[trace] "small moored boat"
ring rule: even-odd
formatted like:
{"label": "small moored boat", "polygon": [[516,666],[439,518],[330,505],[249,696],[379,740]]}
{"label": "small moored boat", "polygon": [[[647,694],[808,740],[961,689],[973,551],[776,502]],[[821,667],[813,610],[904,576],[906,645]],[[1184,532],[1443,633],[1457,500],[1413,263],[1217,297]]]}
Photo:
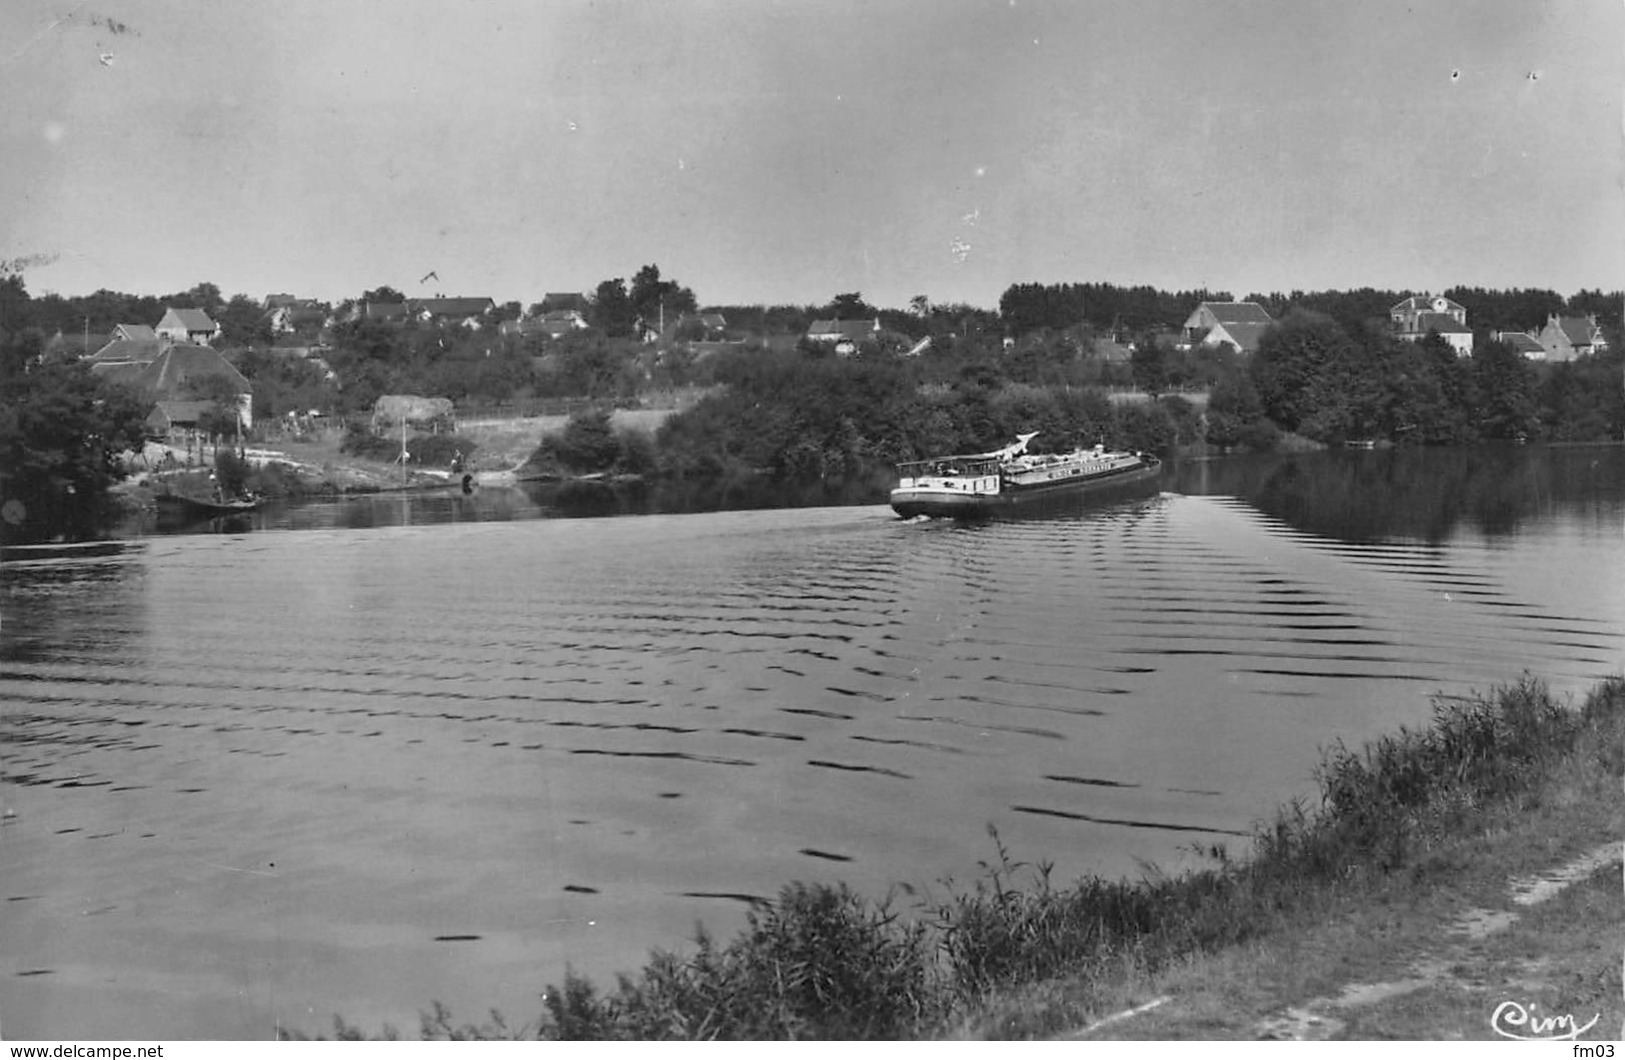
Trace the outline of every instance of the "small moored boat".
{"label": "small moored boat", "polygon": [[161,510],[164,509],[198,515],[224,515],[254,511],[262,505],[260,500],[251,498],[245,499],[217,500],[196,497],[179,493],[162,493],[156,495],[155,500]]}
{"label": "small moored boat", "polygon": [[990,512],[1043,498],[1048,499],[1147,479],[1160,473],[1160,460],[1148,454],[1106,450],[1103,445],[1057,454],[1028,454],[1025,447],[1038,432],[1020,435],[1015,443],[990,452],[949,456],[898,464],[899,484],[890,494],[891,505],[900,516],[969,516]]}

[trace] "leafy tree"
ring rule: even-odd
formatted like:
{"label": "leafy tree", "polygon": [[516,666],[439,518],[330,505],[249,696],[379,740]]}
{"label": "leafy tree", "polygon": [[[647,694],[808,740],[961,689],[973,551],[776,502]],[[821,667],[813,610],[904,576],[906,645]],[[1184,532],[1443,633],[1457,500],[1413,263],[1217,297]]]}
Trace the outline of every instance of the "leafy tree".
{"label": "leafy tree", "polygon": [[216,285],[207,281],[199,283],[187,291],[166,296],[163,300],[166,304],[179,307],[181,306],[200,309],[212,317],[224,303],[220,288]]}
{"label": "leafy tree", "polygon": [[591,323],[610,337],[622,337],[630,334],[637,315],[623,278],[605,279],[598,284],[592,299]]}
{"label": "leafy tree", "polygon": [[363,303],[402,303],[408,300],[406,296],[391,286],[385,285],[363,292],[359,300]]}
{"label": "leafy tree", "polygon": [[621,446],[610,423],[610,412],[603,410],[596,410],[573,415],[565,426],[554,451],[559,460],[567,469],[580,473],[589,473],[607,470],[614,465],[620,454]]}
{"label": "leafy tree", "polygon": [[1138,342],[1131,355],[1131,371],[1136,386],[1147,393],[1155,400],[1168,386],[1168,352],[1154,337],[1147,335]]}
{"label": "leafy tree", "polygon": [[1230,371],[1219,378],[1210,391],[1206,414],[1206,440],[1211,444],[1226,447],[1240,445],[1251,427],[1265,419],[1263,405],[1249,375],[1242,371]]}
{"label": "leafy tree", "polygon": [[36,333],[0,340],[0,540],[10,542],[93,536],[108,512],[106,489],[117,477],[117,453],[140,445],[144,407],[126,394],[105,389],[82,363],[40,364],[36,358],[41,339]]}
{"label": "leafy tree", "polygon": [[25,328],[35,325],[34,310],[22,276],[17,274],[0,275],[0,339],[6,334],[18,334]]}
{"label": "leafy tree", "polygon": [[696,312],[697,303],[693,292],[674,281],[662,280],[658,266],[650,263],[640,268],[633,278],[629,294],[633,315],[652,322],[659,319],[663,312],[667,320],[675,319],[682,314]]}
{"label": "leafy tree", "polygon": [[1330,316],[1302,310],[1293,310],[1276,325],[1264,332],[1252,362],[1252,378],[1267,415],[1287,430],[1296,430],[1303,419],[1313,410],[1311,388],[1327,363],[1335,358],[1350,343],[1343,331]]}
{"label": "leafy tree", "polygon": [[1477,420],[1480,431],[1488,438],[1507,439],[1528,437],[1536,422],[1533,371],[1525,361],[1507,345],[1499,342],[1488,342],[1475,351],[1472,366],[1480,401]]}
{"label": "leafy tree", "polygon": [[560,395],[611,398],[630,392],[632,385],[629,376],[630,356],[625,347],[591,331],[566,334],[555,343],[557,391]]}
{"label": "leafy tree", "polygon": [[216,311],[213,318],[221,328],[220,345],[227,346],[269,345],[274,339],[269,318],[256,301],[246,295],[239,294],[234,296]]}
{"label": "leafy tree", "polygon": [[823,311],[828,316],[843,320],[870,318],[876,315],[877,310],[863,299],[861,292],[849,292],[836,295]]}

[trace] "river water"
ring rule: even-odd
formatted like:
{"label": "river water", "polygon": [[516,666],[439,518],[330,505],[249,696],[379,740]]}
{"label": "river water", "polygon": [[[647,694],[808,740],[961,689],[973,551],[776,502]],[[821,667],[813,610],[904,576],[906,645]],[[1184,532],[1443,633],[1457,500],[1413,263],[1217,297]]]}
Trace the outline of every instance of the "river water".
{"label": "river water", "polygon": [[[791,880],[842,880],[878,898],[897,882],[937,889],[997,855],[990,826],[1016,859],[1054,861],[1057,880],[1191,865],[1215,842],[1244,852],[1248,830],[1290,797],[1309,795],[1319,748],[1426,722],[1434,693],[1461,694],[1533,672],[1562,692],[1581,692],[1625,659],[1625,449],[1530,449],[1332,454],[1219,461],[1172,469],[1156,492],[982,525],[900,521],[878,504],[569,519],[557,498],[498,492],[309,505],[201,534],[157,534],[95,550],[16,551],[0,568],[0,909],[0,1032],[11,1038],[269,1038],[281,1027],[328,1031],[334,1012],[374,1032],[390,1021],[409,1035],[433,999],[474,1020],[494,1005],[523,1022],[568,965],[604,983],[657,947],[684,949],[698,921],[726,939],[750,906]],[[597,498],[598,510],[648,510],[650,502]]]}

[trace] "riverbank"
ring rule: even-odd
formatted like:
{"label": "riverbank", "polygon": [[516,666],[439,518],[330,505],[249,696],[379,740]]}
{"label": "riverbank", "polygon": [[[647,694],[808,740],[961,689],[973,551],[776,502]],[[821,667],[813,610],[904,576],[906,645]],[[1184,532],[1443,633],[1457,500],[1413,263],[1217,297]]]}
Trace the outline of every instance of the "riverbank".
{"label": "riverbank", "polygon": [[[463,473],[470,475],[470,486],[512,486],[525,478],[525,464],[546,436],[561,432],[570,418],[564,414],[475,420],[462,424],[454,437],[469,444],[473,454],[462,470],[401,465],[398,461],[382,461],[343,450],[344,431],[335,427],[247,447],[251,491],[270,498],[323,497],[436,490],[460,485]],[[125,509],[151,508],[163,480],[201,474],[213,464],[213,453],[190,454],[152,442],[139,461],[139,470],[111,488],[116,504]],[[615,410],[610,421],[617,430],[653,433],[678,407]]]}
{"label": "riverbank", "polygon": [[982,878],[948,893],[878,904],[841,887],[791,885],[752,915],[748,928],[725,946],[702,936],[686,956],[660,955],[609,992],[573,975],[546,991],[543,1012],[522,1024],[463,1025],[437,1004],[420,1029],[426,1037],[655,1038],[1261,1038],[1487,1037],[1541,1026],[1525,1016],[1573,1016],[1583,1038],[1612,1037],[1625,1019],[1616,946],[1625,917],[1617,903],[1619,835],[1625,834],[1625,679],[1613,677],[1577,704],[1561,703],[1531,678],[1475,698],[1438,700],[1432,726],[1383,738],[1357,751],[1333,746],[1319,768],[1320,805],[1290,805],[1257,831],[1246,857],[1209,847],[1209,866],[1170,877],[1056,884],[1042,865],[1022,865],[1000,846]]}

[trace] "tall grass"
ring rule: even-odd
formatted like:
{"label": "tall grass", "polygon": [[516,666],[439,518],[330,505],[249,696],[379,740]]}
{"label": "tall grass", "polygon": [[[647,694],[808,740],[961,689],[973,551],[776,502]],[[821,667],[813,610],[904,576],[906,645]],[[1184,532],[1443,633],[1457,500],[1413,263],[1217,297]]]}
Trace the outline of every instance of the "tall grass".
{"label": "tall grass", "polygon": [[1532,806],[1557,769],[1588,753],[1614,777],[1625,771],[1625,678],[1611,678],[1595,688],[1577,710],[1556,701],[1542,682],[1527,678],[1483,696],[1436,699],[1431,726],[1378,739],[1355,751],[1338,744],[1324,752],[1318,770],[1319,806],[1292,803],[1256,831],[1251,857],[1231,860],[1219,847],[1211,851],[1215,865],[1168,877],[1151,872],[1141,881],[1086,879],[1058,888],[1048,866],[1015,863],[994,835],[998,855],[969,886],[947,884],[943,896],[915,893],[914,916],[905,916],[839,886],[791,884],[724,947],[701,933],[691,955],[656,953],[637,976],[621,976],[611,992],[567,972],[563,988],[548,987],[540,1016],[516,1029],[494,1013],[489,1024],[457,1024],[441,1005],[423,1019],[425,1038],[663,1039],[892,1038],[940,1033],[996,1006],[1001,991],[1063,977],[1080,994],[1130,969],[1150,973],[1176,959],[1264,935],[1360,883],[1412,865],[1418,853],[1484,811]]}

